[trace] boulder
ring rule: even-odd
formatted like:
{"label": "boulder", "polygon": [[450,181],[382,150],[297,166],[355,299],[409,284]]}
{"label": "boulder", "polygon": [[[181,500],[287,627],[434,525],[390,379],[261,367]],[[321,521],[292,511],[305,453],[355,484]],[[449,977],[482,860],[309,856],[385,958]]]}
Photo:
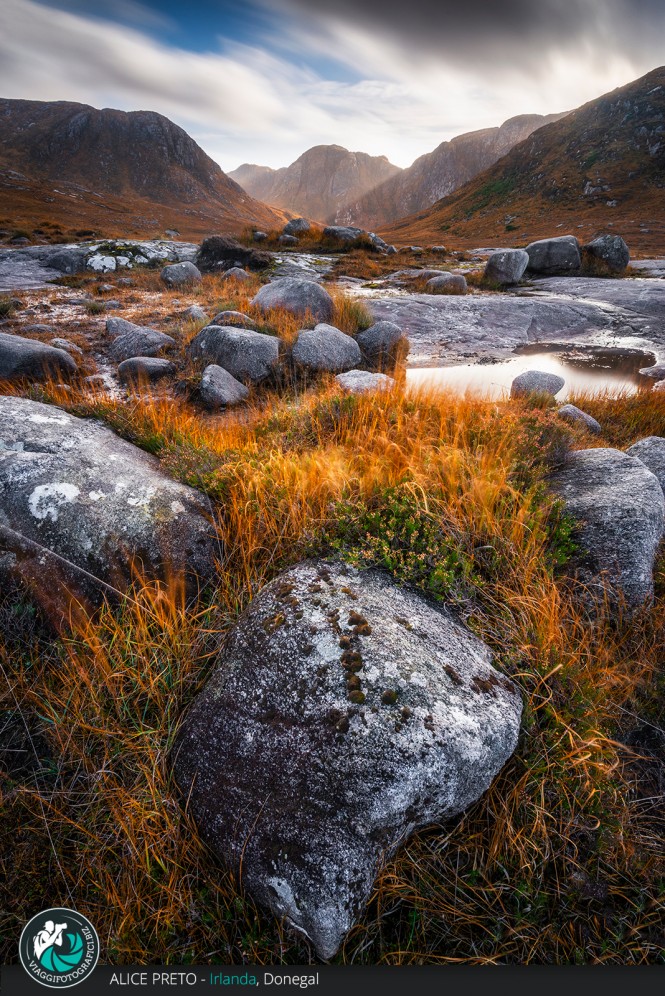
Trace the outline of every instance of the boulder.
{"label": "boulder", "polygon": [[48,344],[56,348],[64,350],[77,357],[83,357],[83,350],[69,340],[57,337],[50,340]]}
{"label": "boulder", "polygon": [[30,324],[22,327],[22,331],[31,335],[33,334],[40,335],[55,335],[55,328],[50,325],[39,323],[35,324]]}
{"label": "boulder", "polygon": [[326,226],[323,231],[323,236],[343,242],[351,242],[367,234],[363,229],[351,226]]}
{"label": "boulder", "polygon": [[150,357],[157,355],[162,349],[175,346],[175,340],[166,334],[153,329],[139,326],[125,320],[111,318],[106,321],[107,332],[114,338],[109,351],[110,357],[117,362],[137,356]]}
{"label": "boulder", "polygon": [[255,231],[252,237],[254,242],[261,242],[265,241],[268,237],[268,233],[261,231]]}
{"label": "boulder", "polygon": [[186,716],[171,757],[176,778],[203,837],[254,898],[311,938],[321,958],[330,958],[362,912],[380,867],[416,829],[454,817],[480,797],[516,747],[523,702],[515,685],[493,667],[491,651],[441,607],[395,583],[386,573],[316,560],[293,567],[261,590],[227,637],[211,679]]}
{"label": "boulder", "polygon": [[197,267],[190,261],[185,261],[167,265],[163,268],[160,274],[161,279],[168,288],[175,288],[192,284],[201,281],[201,273]]}
{"label": "boulder", "polygon": [[214,577],[219,548],[206,501],[201,495],[163,475],[157,459],[118,437],[96,421],[77,418],[56,407],[16,397],[0,397],[0,575],[34,589],[37,598],[45,600],[58,613],[66,612],[69,601],[66,590],[97,600],[109,591],[104,582],[117,586],[128,581],[137,567],[148,577],[186,573],[207,582]]}
{"label": "boulder", "polygon": [[203,372],[199,392],[200,400],[208,408],[213,410],[238,404],[247,399],[249,392],[248,388],[233,377],[228,371],[217,365],[212,364],[207,366]]}
{"label": "boulder", "polygon": [[571,423],[579,425],[594,434],[600,434],[601,430],[601,426],[596,419],[575,406],[571,404],[564,404],[558,410],[558,415],[565,420]]}
{"label": "boulder", "polygon": [[443,273],[429,279],[426,284],[427,292],[432,293],[457,294],[466,294],[467,290],[467,283],[465,278],[462,274]]}
{"label": "boulder", "polygon": [[600,236],[584,246],[584,251],[591,256],[602,261],[613,272],[622,272],[628,265],[631,256],[626,242],[618,235],[605,234]]}
{"label": "boulder", "polygon": [[657,478],[663,490],[665,490],[665,437],[651,436],[643,439],[634,444],[626,450],[627,454],[640,460]]}
{"label": "boulder", "polygon": [[639,369],[639,375],[650,378],[656,381],[659,381],[665,378],[665,364],[655,364],[649,367]]}
{"label": "boulder", "polygon": [[222,311],[215,315],[209,324],[214,325],[251,329],[255,329],[256,323],[252,318],[242,313],[235,311]]}
{"label": "boulder", "polygon": [[263,334],[250,330],[219,326],[208,326],[199,332],[187,348],[192,357],[200,358],[222,367],[238,380],[244,383],[259,383],[272,374],[278,362],[280,341],[277,337]]}
{"label": "boulder", "polygon": [[194,304],[185,309],[183,314],[186,319],[192,321],[207,321],[209,317],[205,310],[200,305]]}
{"label": "boulder", "polygon": [[502,285],[510,285],[518,283],[522,277],[529,263],[529,255],[525,250],[517,249],[495,251],[490,255],[485,266],[484,275],[486,279],[493,281]]}
{"label": "boulder", "polygon": [[580,268],[581,260],[578,240],[571,235],[533,241],[525,248],[529,258],[528,268],[531,272],[541,275],[560,275],[577,274]]}
{"label": "boulder", "polygon": [[120,363],[118,367],[118,375],[122,383],[141,383],[141,381],[156,381],[172,375],[177,371],[175,365],[166,359],[146,356],[135,356]]}
{"label": "boulder", "polygon": [[565,380],[558,375],[548,372],[533,370],[528,370],[518,375],[511,383],[510,394],[512,398],[523,397],[532,394],[548,394],[553,397],[565,386]]}
{"label": "boulder", "polygon": [[279,236],[278,241],[281,245],[296,245],[299,241],[297,237],[290,235],[283,234]]}
{"label": "boulder", "polygon": [[196,257],[196,264],[202,273],[222,271],[236,265],[257,271],[265,269],[271,265],[273,258],[269,252],[245,247],[234,238],[230,236],[211,236],[203,242]]}
{"label": "boulder", "polygon": [[335,379],[338,385],[347,393],[354,393],[358,394],[369,393],[381,390],[390,390],[397,384],[393,378],[382,373],[376,373],[354,369],[337,375]]}
{"label": "boulder", "polygon": [[68,275],[75,274],[86,270],[87,262],[87,252],[85,249],[70,248],[63,249],[53,254],[48,256],[48,267],[59,271],[63,274]]}
{"label": "boulder", "polygon": [[357,335],[356,340],[359,346],[365,363],[376,370],[392,370],[401,362],[405,360],[410,348],[408,339],[398,325],[389,321],[380,321]]}
{"label": "boulder", "polygon": [[221,279],[225,280],[234,279],[241,282],[245,282],[252,279],[249,273],[241,267],[235,266],[225,271],[221,274]]}
{"label": "boulder", "polygon": [[358,366],[362,358],[360,348],[355,339],[332,326],[321,323],[312,330],[301,330],[292,351],[293,360],[297,366],[312,372],[322,372],[326,371],[336,373],[346,371]]}
{"label": "boulder", "polygon": [[653,386],[652,391],[656,391],[658,392],[665,391],[665,378],[664,380],[660,380],[656,382]]}
{"label": "boulder", "polygon": [[327,323],[332,317],[334,308],[331,296],[322,286],[314,281],[296,277],[283,277],[263,286],[252,300],[252,304],[265,313],[275,309],[282,309],[302,318],[309,313],[318,321]]}
{"label": "boulder", "polygon": [[606,590],[612,604],[622,601],[631,610],[651,601],[653,594],[653,565],[665,521],[665,500],[657,477],[636,457],[611,448],[595,448],[572,452],[563,466],[552,475],[550,482],[552,488],[565,502],[566,512],[579,522],[576,538],[580,548],[572,563],[575,575],[586,587],[590,598],[602,598]]}
{"label": "boulder", "polygon": [[284,227],[281,234],[288,236],[292,236],[307,232],[311,229],[311,225],[309,221],[301,216],[290,220]]}
{"label": "boulder", "polygon": [[0,381],[19,380],[25,378],[33,380],[43,380],[52,377],[70,377],[77,372],[77,363],[67,351],[31,339],[0,332]]}

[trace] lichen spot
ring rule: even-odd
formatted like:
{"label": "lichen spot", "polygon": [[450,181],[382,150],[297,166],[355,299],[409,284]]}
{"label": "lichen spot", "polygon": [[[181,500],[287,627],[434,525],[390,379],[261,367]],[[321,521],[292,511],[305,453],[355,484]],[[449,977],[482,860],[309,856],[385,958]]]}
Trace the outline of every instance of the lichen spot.
{"label": "lichen spot", "polygon": [[33,516],[39,520],[49,519],[53,522],[58,521],[58,511],[61,506],[74,502],[80,493],[79,488],[72,484],[66,483],[54,483],[36,486],[28,500],[28,506]]}

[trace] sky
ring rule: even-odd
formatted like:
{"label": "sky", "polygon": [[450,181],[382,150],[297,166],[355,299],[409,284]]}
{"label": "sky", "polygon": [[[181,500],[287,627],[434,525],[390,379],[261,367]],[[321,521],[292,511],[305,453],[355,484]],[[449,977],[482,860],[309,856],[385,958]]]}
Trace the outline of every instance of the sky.
{"label": "sky", "polygon": [[384,155],[401,167],[460,133],[498,125],[515,114],[566,112],[665,63],[665,0],[369,0],[56,0],[0,0],[0,97],[75,101],[99,107],[159,111],[184,128],[226,172],[246,161],[276,167],[287,165],[313,145],[333,143],[375,155]]}

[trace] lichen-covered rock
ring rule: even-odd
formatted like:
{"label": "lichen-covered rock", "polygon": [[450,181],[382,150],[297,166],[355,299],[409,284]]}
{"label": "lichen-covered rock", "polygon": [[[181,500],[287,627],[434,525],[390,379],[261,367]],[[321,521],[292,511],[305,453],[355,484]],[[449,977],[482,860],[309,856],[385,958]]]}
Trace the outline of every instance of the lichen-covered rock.
{"label": "lichen-covered rock", "polygon": [[223,272],[220,276],[222,280],[226,281],[231,279],[242,282],[246,282],[252,279],[249,273],[241,267],[235,266]]}
{"label": "lichen-covered rock", "polygon": [[638,458],[655,476],[665,492],[665,438],[657,436],[650,436],[638,441],[626,450],[627,455]]}
{"label": "lichen-covered rock", "polygon": [[617,235],[606,234],[598,237],[584,246],[584,250],[596,259],[601,259],[612,272],[622,272],[627,267],[630,260],[630,255],[628,247],[624,239]]}
{"label": "lichen-covered rock", "polygon": [[278,237],[278,242],[282,245],[289,246],[298,245],[299,239],[295,236],[287,234],[283,234]]}
{"label": "lichen-covered rock", "polygon": [[222,367],[243,383],[259,383],[272,374],[279,360],[280,340],[276,337],[256,332],[251,330],[211,325],[201,330],[188,346],[191,357],[204,359]]}
{"label": "lichen-covered rock", "polygon": [[281,234],[288,236],[293,236],[310,230],[311,226],[310,222],[306,219],[302,217],[298,217],[290,220],[284,227]]}
{"label": "lichen-covered rock", "polygon": [[154,357],[164,349],[175,345],[175,340],[166,334],[150,328],[139,326],[120,318],[109,318],[106,323],[107,333],[114,337],[109,350],[110,357],[117,362],[137,356]]}
{"label": "lichen-covered rock", "polygon": [[564,378],[549,372],[534,370],[528,370],[518,375],[511,383],[510,395],[514,398],[527,396],[531,394],[546,394],[554,396],[565,386]]}
{"label": "lichen-covered rock", "polygon": [[427,281],[426,286],[427,292],[432,293],[457,294],[466,294],[467,290],[467,283],[465,278],[462,274],[442,273],[441,274],[431,278]]}
{"label": "lichen-covered rock", "polygon": [[372,372],[354,369],[337,375],[335,379],[337,383],[345,392],[358,394],[369,393],[380,390],[388,390],[394,387],[396,383],[393,378],[382,373]]}
{"label": "lichen-covered rock", "polygon": [[157,459],[125,441],[95,421],[77,418],[56,407],[14,397],[1,397],[0,402],[0,576],[20,581],[62,614],[67,612],[67,589],[96,599],[108,591],[93,579],[117,585],[131,577],[130,560],[149,577],[182,572],[208,582],[213,576],[219,548],[203,496],[163,475]]}
{"label": "lichen-covered rock", "polygon": [[418,828],[457,815],[482,795],[516,746],[523,702],[514,684],[493,668],[490,650],[443,609],[395,583],[387,574],[320,561],[303,563],[287,571],[260,592],[228,636],[212,677],[186,717],[172,757],[177,779],[203,837],[221,859],[242,876],[242,884],[256,899],[310,937],[322,958],[330,958],[363,910],[381,863]]}
{"label": "lichen-covered rock", "polygon": [[588,431],[594,434],[598,434],[602,431],[600,425],[597,420],[582,410],[571,404],[564,404],[558,410],[558,415],[565,420],[574,424],[581,425]]}
{"label": "lichen-covered rock", "polygon": [[529,255],[525,250],[517,249],[508,249],[494,252],[490,255],[485,266],[484,275],[487,279],[503,285],[509,285],[516,284],[522,277],[529,263]]}
{"label": "lichen-covered rock", "polygon": [[567,235],[554,238],[544,239],[532,242],[525,248],[529,258],[528,268],[531,272],[541,275],[565,275],[578,273],[581,262],[578,239],[571,235]]}
{"label": "lichen-covered rock", "polygon": [[665,364],[653,364],[652,366],[639,369],[639,374],[642,376],[647,377],[655,381],[659,381],[665,377]]}
{"label": "lichen-covered rock", "polygon": [[361,350],[364,362],[374,369],[382,371],[389,370],[394,370],[399,363],[405,361],[410,348],[408,339],[398,324],[388,321],[380,321],[356,335],[356,340]]}
{"label": "lichen-covered rock", "polygon": [[333,302],[329,293],[316,282],[298,277],[284,277],[276,279],[262,287],[252,300],[252,304],[258,307],[265,313],[275,309],[282,309],[302,318],[309,312],[317,321],[326,322],[331,319],[333,312]]}
{"label": "lichen-covered rock", "polygon": [[175,288],[200,282],[202,278],[199,269],[190,261],[185,261],[168,265],[163,268],[160,275],[162,282],[169,288]]}
{"label": "lichen-covered rock", "polygon": [[152,382],[174,375],[176,369],[175,365],[166,359],[154,357],[135,356],[121,362],[118,367],[118,374],[121,382],[127,384],[139,384],[143,381]]}
{"label": "lichen-covered rock", "polygon": [[336,373],[346,371],[358,366],[362,360],[360,348],[355,339],[332,326],[320,322],[313,330],[303,330],[299,332],[297,341],[292,350],[292,357],[297,366],[312,372],[331,372]]}
{"label": "lichen-covered rock", "polygon": [[218,326],[233,327],[256,330],[256,322],[248,316],[240,312],[231,310],[218,312],[212,319],[209,324]]}
{"label": "lichen-covered rock", "polygon": [[237,405],[248,398],[249,392],[248,388],[233,377],[228,371],[217,365],[209,364],[203,372],[199,391],[199,395],[202,403],[211,410]]}
{"label": "lichen-covered rock", "polygon": [[635,609],[650,601],[653,595],[653,567],[655,555],[662,536],[665,517],[665,502],[662,489],[655,475],[636,457],[611,448],[595,448],[571,452],[564,466],[551,475],[551,488],[564,499],[567,512],[580,523],[577,538],[580,548],[572,564],[575,574],[586,585],[590,598],[602,598],[606,590],[613,603],[623,600],[629,609]]}
{"label": "lichen-covered rock", "polygon": [[77,372],[77,364],[70,354],[63,349],[48,345],[42,342],[6,333],[0,333],[0,381],[9,381],[27,378],[33,380],[42,380],[51,376],[68,378]]}
{"label": "lichen-covered rock", "polygon": [[205,310],[199,305],[195,304],[188,307],[183,313],[185,318],[191,321],[207,321],[209,317]]}

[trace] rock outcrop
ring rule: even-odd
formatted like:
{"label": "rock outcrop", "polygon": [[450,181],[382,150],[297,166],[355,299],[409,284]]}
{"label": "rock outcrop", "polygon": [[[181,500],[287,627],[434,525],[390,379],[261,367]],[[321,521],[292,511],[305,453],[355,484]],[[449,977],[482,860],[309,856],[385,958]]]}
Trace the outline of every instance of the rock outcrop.
{"label": "rock outcrop", "polygon": [[242,885],[260,902],[308,935],[322,958],[330,958],[362,911],[382,862],[417,828],[457,815],[482,795],[516,747],[522,704],[515,685],[493,668],[490,650],[444,610],[394,583],[387,574],[319,561],[305,563],[288,570],[259,593],[228,636],[211,679],[186,716],[172,758],[177,779],[204,839],[228,866],[242,873]]}

